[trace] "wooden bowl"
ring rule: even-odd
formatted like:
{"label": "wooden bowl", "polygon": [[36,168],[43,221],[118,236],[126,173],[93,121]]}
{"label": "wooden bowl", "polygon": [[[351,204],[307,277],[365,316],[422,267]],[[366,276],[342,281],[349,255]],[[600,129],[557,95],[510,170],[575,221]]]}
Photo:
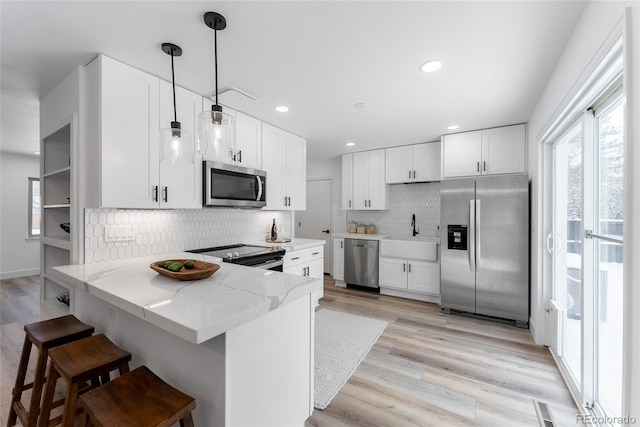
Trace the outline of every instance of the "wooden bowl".
{"label": "wooden bowl", "polygon": [[189,281],[203,279],[209,277],[221,267],[218,264],[195,260],[195,265],[191,270],[184,267],[178,272],[171,271],[160,266],[160,264],[168,261],[184,263],[188,259],[176,259],[174,260],[163,260],[155,262],[150,265],[150,268],[159,273],[177,280],[184,281]]}

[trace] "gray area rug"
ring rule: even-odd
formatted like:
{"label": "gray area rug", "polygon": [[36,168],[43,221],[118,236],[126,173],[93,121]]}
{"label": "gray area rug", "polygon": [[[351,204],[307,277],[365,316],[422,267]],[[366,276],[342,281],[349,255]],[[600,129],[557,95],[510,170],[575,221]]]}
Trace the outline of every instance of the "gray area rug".
{"label": "gray area rug", "polygon": [[387,326],[388,322],[321,308],[316,313],[315,330],[314,405],[317,409],[324,410],[356,369]]}

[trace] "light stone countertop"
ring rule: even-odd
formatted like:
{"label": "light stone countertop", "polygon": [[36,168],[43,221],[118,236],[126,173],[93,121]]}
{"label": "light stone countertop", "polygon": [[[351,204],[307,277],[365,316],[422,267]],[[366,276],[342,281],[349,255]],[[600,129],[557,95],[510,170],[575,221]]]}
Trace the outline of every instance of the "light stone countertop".
{"label": "light stone countertop", "polygon": [[273,243],[264,241],[259,243],[255,242],[250,244],[261,245],[274,246],[281,247],[288,251],[299,250],[318,246],[322,246],[325,244],[325,240],[298,238],[294,238],[289,242],[277,243]]}
{"label": "light stone countertop", "polygon": [[[410,235],[403,236],[399,236],[384,234],[377,234],[355,233],[350,233],[346,232],[344,233],[336,233],[332,234],[332,238],[349,238],[356,239],[375,240],[390,239],[394,238],[405,239],[410,239],[414,238]],[[415,236],[415,240],[422,240],[434,242],[440,244],[442,240],[438,237],[417,235],[419,236]]]}
{"label": "light stone countertop", "polygon": [[[322,288],[322,282],[316,279],[219,262],[213,258],[198,254],[180,252],[176,253],[108,262],[54,267],[51,275],[72,286],[79,286],[90,294],[194,344],[199,344],[274,310],[281,306]],[[222,267],[209,278],[193,281],[179,281],[156,272],[149,267],[151,263],[167,259],[194,259],[217,263]]]}

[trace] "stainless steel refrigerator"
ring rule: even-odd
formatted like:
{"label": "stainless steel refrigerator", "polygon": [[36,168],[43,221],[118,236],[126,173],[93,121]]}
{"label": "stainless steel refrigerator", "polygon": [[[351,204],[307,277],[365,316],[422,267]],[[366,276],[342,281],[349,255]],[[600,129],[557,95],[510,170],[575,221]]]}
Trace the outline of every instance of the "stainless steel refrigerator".
{"label": "stainless steel refrigerator", "polygon": [[528,327],[529,313],[529,186],[527,173],[446,180],[441,181],[441,306],[446,311],[456,310],[498,318],[515,320],[518,327]]}

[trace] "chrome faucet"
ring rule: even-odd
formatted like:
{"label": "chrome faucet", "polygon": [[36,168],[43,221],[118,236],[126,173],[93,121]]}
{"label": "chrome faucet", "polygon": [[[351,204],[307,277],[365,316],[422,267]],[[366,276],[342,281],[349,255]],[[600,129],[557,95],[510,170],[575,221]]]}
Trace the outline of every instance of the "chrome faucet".
{"label": "chrome faucet", "polygon": [[418,234],[419,234],[419,230],[420,229],[416,230],[415,221],[415,214],[412,214],[412,219],[411,223],[413,230],[412,232],[414,237]]}

